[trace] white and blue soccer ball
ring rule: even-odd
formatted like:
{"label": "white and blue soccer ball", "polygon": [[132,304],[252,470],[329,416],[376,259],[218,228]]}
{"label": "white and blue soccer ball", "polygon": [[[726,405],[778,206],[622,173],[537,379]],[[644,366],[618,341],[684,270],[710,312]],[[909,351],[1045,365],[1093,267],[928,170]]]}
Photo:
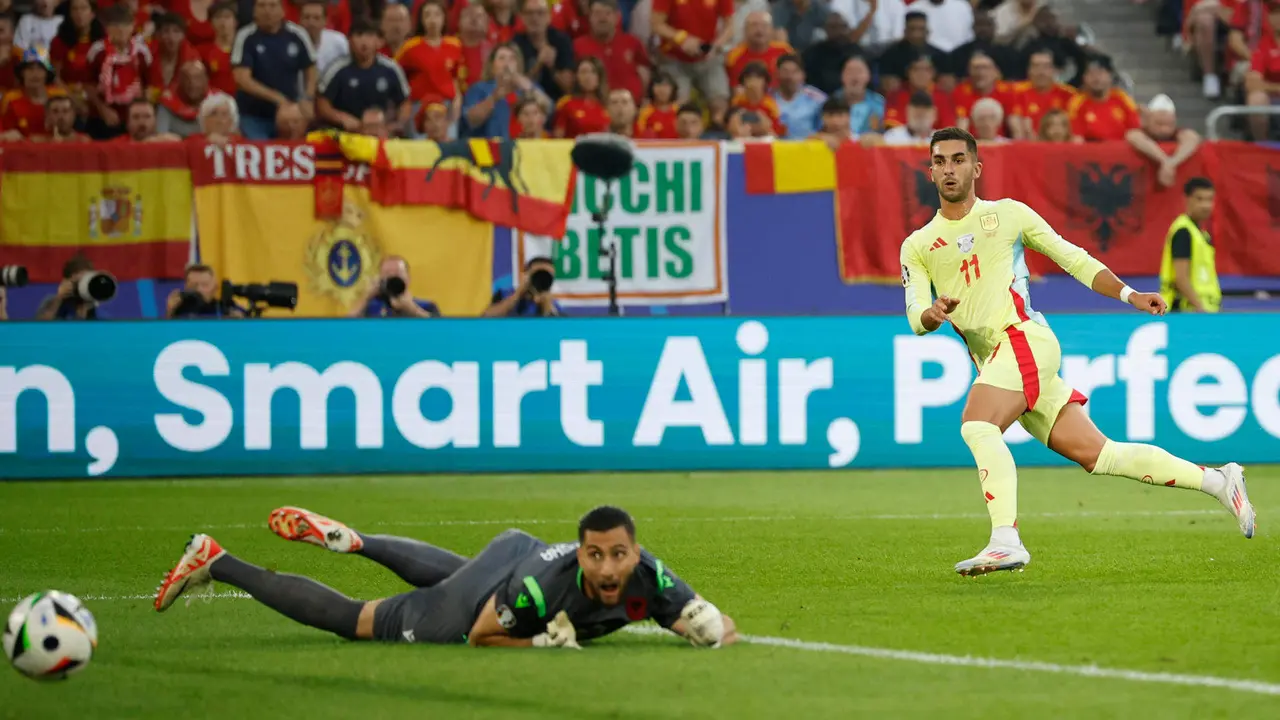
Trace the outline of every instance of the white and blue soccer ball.
{"label": "white and blue soccer ball", "polygon": [[63,679],[83,669],[89,662],[97,645],[97,626],[93,616],[75,596],[57,591],[44,591],[32,595],[19,602],[9,615],[3,634],[3,647],[6,657],[17,671],[29,677],[40,680]]}

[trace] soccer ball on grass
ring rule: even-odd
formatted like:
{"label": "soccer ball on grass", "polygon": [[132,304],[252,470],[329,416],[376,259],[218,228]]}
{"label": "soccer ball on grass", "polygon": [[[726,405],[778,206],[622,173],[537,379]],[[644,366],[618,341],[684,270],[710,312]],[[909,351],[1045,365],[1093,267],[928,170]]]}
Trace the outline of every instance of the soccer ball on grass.
{"label": "soccer ball on grass", "polygon": [[75,596],[57,591],[46,591],[33,594],[19,602],[9,615],[3,635],[3,647],[6,657],[18,672],[35,679],[64,679],[88,665],[97,644],[97,627],[93,616]]}

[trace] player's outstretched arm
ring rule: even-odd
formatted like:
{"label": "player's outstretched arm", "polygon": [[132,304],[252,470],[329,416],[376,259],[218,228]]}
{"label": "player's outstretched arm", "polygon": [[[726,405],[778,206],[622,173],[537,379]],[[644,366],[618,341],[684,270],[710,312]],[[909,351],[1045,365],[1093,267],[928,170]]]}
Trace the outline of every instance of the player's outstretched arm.
{"label": "player's outstretched arm", "polygon": [[549,622],[539,613],[529,608],[511,608],[505,604],[499,605],[498,593],[489,598],[473,625],[467,639],[469,644],[475,647],[525,647],[581,649],[576,640],[576,632],[566,612],[562,610]]}
{"label": "player's outstretched arm", "polygon": [[1161,294],[1138,292],[1123,282],[1110,270],[1104,267],[1094,277],[1091,287],[1097,293],[1126,303],[1141,311],[1154,315],[1164,315],[1167,311],[1167,305]]}

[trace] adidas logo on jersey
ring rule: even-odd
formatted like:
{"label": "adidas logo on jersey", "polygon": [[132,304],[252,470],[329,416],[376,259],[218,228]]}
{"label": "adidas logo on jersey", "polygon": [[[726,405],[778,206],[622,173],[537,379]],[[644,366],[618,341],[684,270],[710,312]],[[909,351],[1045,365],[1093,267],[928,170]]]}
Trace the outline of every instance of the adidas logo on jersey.
{"label": "adidas logo on jersey", "polygon": [[944,247],[948,245],[944,239],[938,238],[930,248],[930,252],[939,248]]}

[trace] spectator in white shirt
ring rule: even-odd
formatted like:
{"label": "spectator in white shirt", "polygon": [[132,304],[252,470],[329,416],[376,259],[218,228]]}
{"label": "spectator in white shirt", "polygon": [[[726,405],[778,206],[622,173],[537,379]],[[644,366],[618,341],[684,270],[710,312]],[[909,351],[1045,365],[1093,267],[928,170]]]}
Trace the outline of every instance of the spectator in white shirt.
{"label": "spectator in white shirt", "polygon": [[21,49],[38,48],[48,49],[57,33],[58,28],[63,20],[63,16],[54,14],[55,6],[55,0],[35,0],[33,12],[23,15],[15,31],[14,44]]}
{"label": "spectator in white shirt", "polygon": [[329,66],[338,60],[349,57],[350,53],[348,40],[342,33],[327,28],[327,16],[328,4],[327,0],[304,0],[299,9],[300,17],[299,23],[307,32],[316,51],[316,64],[318,76],[323,76]]}
{"label": "spectator in white shirt", "polygon": [[888,46],[902,39],[905,33],[905,24],[907,5],[901,0],[831,0],[831,9],[844,17],[850,27],[854,28],[853,40],[873,53],[878,53]]}
{"label": "spectator in white shirt", "polygon": [[1026,40],[1023,36],[1034,32],[1033,22],[1038,11],[1045,4],[1044,0],[1006,0],[992,13],[996,26],[996,41],[1002,44],[1018,46],[1021,40]]}
{"label": "spectator in white shirt", "polygon": [[972,40],[974,36],[973,26],[974,16],[972,7],[968,0],[923,0],[912,4],[911,9],[926,14],[929,30],[928,43],[944,52],[950,53],[958,47]]}
{"label": "spectator in white shirt", "polygon": [[932,98],[928,93],[921,91],[913,94],[907,106],[906,123],[890,129],[883,134],[883,144],[891,146],[896,146],[928,143],[934,130],[937,115],[937,111]]}

